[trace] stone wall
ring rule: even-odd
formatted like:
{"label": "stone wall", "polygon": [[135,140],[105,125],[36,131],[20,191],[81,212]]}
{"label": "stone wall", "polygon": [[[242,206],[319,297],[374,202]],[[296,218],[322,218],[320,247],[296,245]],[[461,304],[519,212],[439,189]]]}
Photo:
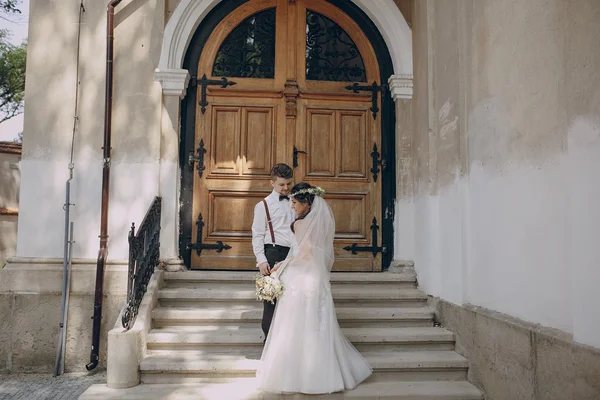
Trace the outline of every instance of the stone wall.
{"label": "stone wall", "polygon": [[15,255],[17,244],[18,215],[19,199],[20,177],[19,163],[21,156],[21,144],[0,142],[0,269],[4,266],[7,259]]}
{"label": "stone wall", "polygon": [[457,339],[457,351],[468,358],[470,363],[469,380],[483,389],[487,400],[596,400],[600,398],[600,350],[574,342],[572,336],[561,331],[546,328],[513,318],[509,316],[478,307],[467,305],[463,307],[438,299],[432,299],[437,318],[442,325],[455,332]]}
{"label": "stone wall", "polygon": [[[0,372],[52,372],[55,363],[61,313],[62,259],[14,259],[2,270],[0,276],[0,354]],[[94,308],[94,295],[96,266],[94,260],[74,260],[71,282],[71,294],[69,300],[65,368],[66,372],[85,372],[85,365],[90,362],[90,355],[92,335],[92,319]],[[125,302],[127,269],[126,262],[109,262],[105,274],[99,369],[106,368],[107,333],[114,325]]]}

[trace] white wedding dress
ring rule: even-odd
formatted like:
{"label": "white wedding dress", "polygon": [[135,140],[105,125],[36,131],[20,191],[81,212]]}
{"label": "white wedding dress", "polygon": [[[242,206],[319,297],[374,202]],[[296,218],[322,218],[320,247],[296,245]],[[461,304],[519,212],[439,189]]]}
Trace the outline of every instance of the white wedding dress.
{"label": "white wedding dress", "polygon": [[258,387],[265,392],[286,393],[324,394],[352,389],[372,374],[372,369],[365,359],[344,336],[338,324],[330,286],[330,270],[334,262],[333,245],[335,223],[332,212],[326,201],[316,196],[311,210],[305,219],[297,221],[295,225],[295,236],[289,256],[275,273],[284,284],[284,293],[278,301],[257,374]]}

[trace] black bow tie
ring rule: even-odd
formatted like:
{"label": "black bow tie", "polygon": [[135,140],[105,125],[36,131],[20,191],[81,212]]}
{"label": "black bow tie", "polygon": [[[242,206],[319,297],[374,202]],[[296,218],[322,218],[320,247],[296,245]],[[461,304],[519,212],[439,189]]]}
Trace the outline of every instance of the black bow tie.
{"label": "black bow tie", "polygon": [[285,195],[280,195],[279,197],[279,201],[285,200],[289,200],[289,196]]}

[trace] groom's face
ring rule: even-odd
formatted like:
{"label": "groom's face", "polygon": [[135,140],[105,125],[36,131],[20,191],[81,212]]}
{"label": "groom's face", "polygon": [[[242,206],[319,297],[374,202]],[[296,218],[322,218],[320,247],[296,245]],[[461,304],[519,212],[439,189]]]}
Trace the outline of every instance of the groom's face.
{"label": "groom's face", "polygon": [[271,180],[271,184],[276,192],[281,195],[288,195],[292,187],[293,180],[292,178],[288,179],[278,177],[274,180]]}

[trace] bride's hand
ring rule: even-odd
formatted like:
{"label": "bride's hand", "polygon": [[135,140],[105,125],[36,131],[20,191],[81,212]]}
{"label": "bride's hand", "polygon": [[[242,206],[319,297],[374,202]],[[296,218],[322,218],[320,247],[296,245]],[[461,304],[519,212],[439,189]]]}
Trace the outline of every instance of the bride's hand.
{"label": "bride's hand", "polygon": [[281,262],[278,263],[277,262],[271,270],[271,274],[272,273],[278,270],[280,266],[283,263]]}

